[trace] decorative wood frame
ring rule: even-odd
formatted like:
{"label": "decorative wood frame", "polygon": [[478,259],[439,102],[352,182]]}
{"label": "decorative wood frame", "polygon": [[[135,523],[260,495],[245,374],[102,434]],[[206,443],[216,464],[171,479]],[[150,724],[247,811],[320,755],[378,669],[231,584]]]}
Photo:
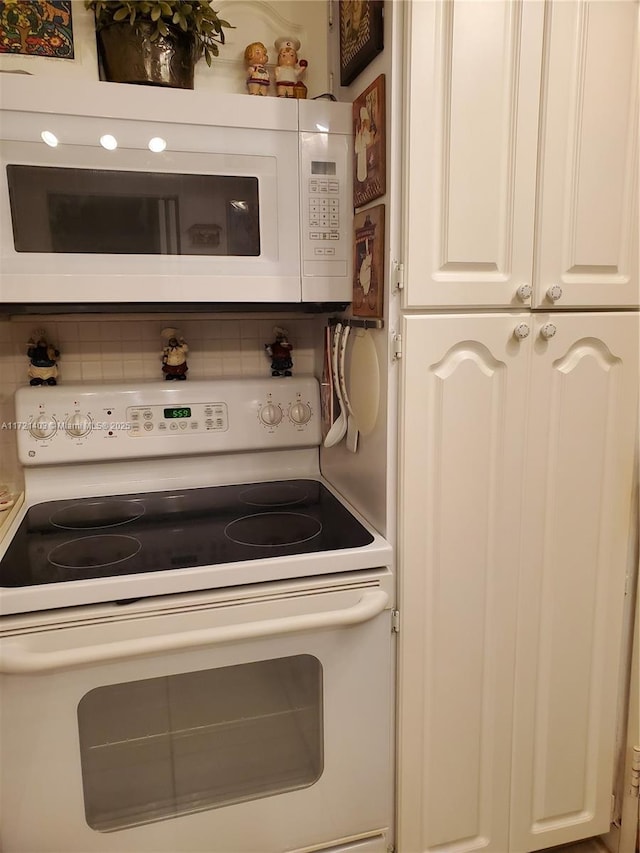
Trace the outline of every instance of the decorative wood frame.
{"label": "decorative wood frame", "polygon": [[74,59],[74,47],[72,21],[72,0],[46,0],[46,2],[22,2],[16,3],[0,2],[0,53],[10,53],[53,58]]}
{"label": "decorative wood frame", "polygon": [[385,194],[386,190],[386,152],[385,109],[385,75],[380,75],[373,82],[353,103],[352,111],[354,139],[353,146],[353,199],[354,209],[362,206]]}
{"label": "decorative wood frame", "polygon": [[351,83],[383,48],[383,0],[339,0],[340,50],[340,84],[345,86]]}
{"label": "decorative wood frame", "polygon": [[385,221],[385,206],[381,204],[357,213],[354,217],[354,251],[352,313],[356,317],[383,318],[384,312],[384,271]]}

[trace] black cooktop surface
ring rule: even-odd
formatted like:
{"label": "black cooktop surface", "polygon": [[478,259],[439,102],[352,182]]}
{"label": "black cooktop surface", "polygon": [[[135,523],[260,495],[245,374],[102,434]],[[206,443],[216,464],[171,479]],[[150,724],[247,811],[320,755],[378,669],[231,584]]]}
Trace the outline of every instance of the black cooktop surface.
{"label": "black cooktop surface", "polygon": [[0,563],[0,587],[19,587],[245,561],[360,547],[370,544],[374,538],[319,481],[293,480],[46,502],[30,508]]}

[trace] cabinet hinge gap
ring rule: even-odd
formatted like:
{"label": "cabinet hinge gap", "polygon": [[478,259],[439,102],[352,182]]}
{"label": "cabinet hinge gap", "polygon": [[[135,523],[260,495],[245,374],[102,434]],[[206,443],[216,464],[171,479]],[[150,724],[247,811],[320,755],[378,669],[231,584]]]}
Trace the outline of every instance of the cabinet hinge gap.
{"label": "cabinet hinge gap", "polygon": [[632,797],[640,798],[640,746],[634,746],[632,752],[631,778],[630,781],[630,792]]}

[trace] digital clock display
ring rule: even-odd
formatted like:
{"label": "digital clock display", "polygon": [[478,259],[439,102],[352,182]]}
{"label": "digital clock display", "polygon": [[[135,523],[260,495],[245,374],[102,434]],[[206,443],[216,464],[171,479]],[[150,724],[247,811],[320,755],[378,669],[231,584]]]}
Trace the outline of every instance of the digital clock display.
{"label": "digital clock display", "polygon": [[191,408],[183,407],[175,407],[171,408],[164,408],[164,418],[169,419],[190,418],[192,413]]}

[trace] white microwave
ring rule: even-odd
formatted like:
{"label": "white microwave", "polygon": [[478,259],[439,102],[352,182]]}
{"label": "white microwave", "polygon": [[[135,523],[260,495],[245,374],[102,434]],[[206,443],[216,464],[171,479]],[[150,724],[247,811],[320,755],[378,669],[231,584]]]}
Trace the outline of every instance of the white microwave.
{"label": "white microwave", "polygon": [[166,305],[170,303],[345,303],[351,300],[352,166],[351,141],[351,104],[201,93],[108,83],[81,83],[5,74],[0,78],[0,302],[6,307],[42,303],[69,306],[123,303]]}

